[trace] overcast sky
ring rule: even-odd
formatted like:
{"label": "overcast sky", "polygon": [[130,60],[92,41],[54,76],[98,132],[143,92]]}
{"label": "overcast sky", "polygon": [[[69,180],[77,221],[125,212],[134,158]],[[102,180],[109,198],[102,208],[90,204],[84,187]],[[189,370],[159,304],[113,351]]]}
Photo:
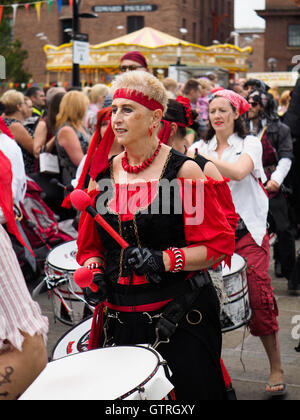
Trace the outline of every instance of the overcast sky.
{"label": "overcast sky", "polygon": [[247,28],[251,27],[260,28],[265,28],[265,23],[264,19],[260,18],[255,12],[255,10],[264,9],[265,7],[265,0],[235,0],[235,28]]}

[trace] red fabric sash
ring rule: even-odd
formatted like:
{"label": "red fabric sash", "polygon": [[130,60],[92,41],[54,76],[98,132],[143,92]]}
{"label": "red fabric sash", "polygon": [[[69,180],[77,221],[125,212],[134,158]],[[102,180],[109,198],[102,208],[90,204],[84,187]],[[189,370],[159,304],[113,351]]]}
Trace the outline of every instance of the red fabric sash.
{"label": "red fabric sash", "polygon": [[15,236],[21,244],[29,250],[33,256],[35,256],[32,250],[28,247],[19,231],[17,226],[13,209],[12,179],[13,179],[11,162],[4,154],[1,150],[0,153],[0,162],[1,166],[0,179],[0,205],[2,209],[4,215],[6,219],[7,228],[9,232]]}
{"label": "red fabric sash", "polygon": [[0,131],[1,131],[5,134],[12,139],[14,138],[10,130],[7,126],[4,120],[0,116]]}
{"label": "red fabric sash", "polygon": [[159,131],[158,137],[161,141],[162,143],[167,145],[170,137],[171,131],[171,124],[169,121],[163,120],[162,119],[163,127],[160,132]]}

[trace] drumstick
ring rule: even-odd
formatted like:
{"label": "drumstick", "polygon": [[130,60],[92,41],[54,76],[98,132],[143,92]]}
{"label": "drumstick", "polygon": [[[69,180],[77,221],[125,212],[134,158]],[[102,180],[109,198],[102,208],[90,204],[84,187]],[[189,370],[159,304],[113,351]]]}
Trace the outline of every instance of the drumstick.
{"label": "drumstick", "polygon": [[86,288],[88,287],[95,293],[97,293],[99,289],[97,285],[93,283],[93,275],[92,271],[85,267],[80,267],[82,268],[77,269],[74,274],[74,280],[77,285],[82,288]]}
{"label": "drumstick", "polygon": [[99,225],[101,225],[119,244],[123,249],[129,248],[129,244],[112,228],[94,208],[91,203],[91,198],[87,193],[82,190],[77,189],[72,192],[70,196],[71,201],[73,205],[77,210],[81,211],[85,211],[89,213]]}

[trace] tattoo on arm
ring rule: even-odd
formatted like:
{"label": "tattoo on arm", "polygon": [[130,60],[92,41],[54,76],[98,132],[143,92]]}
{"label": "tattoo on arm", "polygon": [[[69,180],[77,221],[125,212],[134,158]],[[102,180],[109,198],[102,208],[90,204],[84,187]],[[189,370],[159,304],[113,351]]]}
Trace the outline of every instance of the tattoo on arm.
{"label": "tattoo on arm", "polygon": [[10,383],[11,383],[11,379],[10,378],[14,371],[15,370],[11,367],[6,367],[5,370],[5,374],[4,374],[0,372],[0,387],[5,384]]}
{"label": "tattoo on arm", "polygon": [[7,392],[3,392],[5,393],[0,393],[0,397],[5,397],[5,398],[9,396],[9,393]]}
{"label": "tattoo on arm", "polygon": [[[5,368],[5,372],[4,374],[0,372],[0,387],[5,384],[11,383],[11,375],[13,374],[14,370],[13,368],[8,366],[8,367]],[[5,398],[9,396],[9,394],[6,390],[6,392],[2,392],[0,393],[0,397],[4,397]]]}

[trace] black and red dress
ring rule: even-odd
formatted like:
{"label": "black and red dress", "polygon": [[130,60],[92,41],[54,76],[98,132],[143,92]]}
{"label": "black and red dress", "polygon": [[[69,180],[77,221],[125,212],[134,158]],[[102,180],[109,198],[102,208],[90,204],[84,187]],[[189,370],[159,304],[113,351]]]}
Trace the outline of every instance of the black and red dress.
{"label": "black and red dress", "polygon": [[[180,248],[204,245],[207,249],[207,257],[216,259],[225,254],[225,261],[229,263],[235,244],[234,232],[217,198],[216,181],[190,181],[189,189],[182,188],[186,181],[177,177],[178,171],[189,158],[171,149],[159,181],[146,183],[133,190],[132,184],[120,185],[114,182],[112,159],[109,169],[96,180],[107,187],[90,192],[94,205],[104,218],[131,246],[140,247],[163,251],[172,246]],[[151,343],[155,342],[155,323],[159,316],[172,301],[184,306],[185,296],[197,272],[164,273],[159,284],[150,283],[145,276],[138,276],[123,262],[123,249],[86,213],[82,213],[79,226],[77,262],[82,265],[91,257],[102,257],[105,262],[105,275],[108,292],[107,302],[108,314],[117,314],[116,318],[107,318],[106,325],[107,345],[129,345]],[[158,351],[166,360],[173,374],[172,378],[177,399],[207,400],[226,399],[225,390],[220,362],[222,339],[219,315],[219,303],[215,290],[209,280],[201,288],[192,306],[182,318],[168,344],[159,344]],[[202,215],[192,215],[186,204],[186,194],[195,201],[197,194],[201,199]],[[171,184],[172,188],[166,189]]]}

